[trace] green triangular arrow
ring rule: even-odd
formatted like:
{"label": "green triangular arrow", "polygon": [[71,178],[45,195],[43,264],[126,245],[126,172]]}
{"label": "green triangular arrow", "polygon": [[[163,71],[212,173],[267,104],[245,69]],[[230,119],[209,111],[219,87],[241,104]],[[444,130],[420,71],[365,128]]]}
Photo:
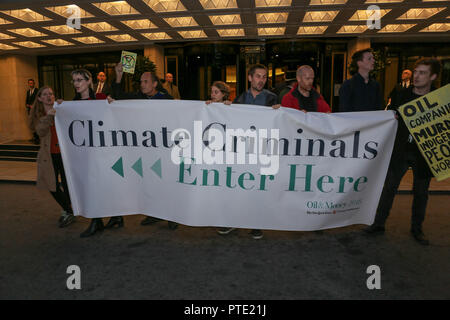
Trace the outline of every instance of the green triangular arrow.
{"label": "green triangular arrow", "polygon": [[161,178],[162,178],[162,174],[161,159],[157,160],[152,166],[151,169]]}
{"label": "green triangular arrow", "polygon": [[123,177],[124,177],[123,165],[122,158],[121,156],[111,168],[118,174]]}
{"label": "green triangular arrow", "polygon": [[139,160],[138,160],[133,164],[132,168],[142,177],[143,177],[142,160],[140,157]]}

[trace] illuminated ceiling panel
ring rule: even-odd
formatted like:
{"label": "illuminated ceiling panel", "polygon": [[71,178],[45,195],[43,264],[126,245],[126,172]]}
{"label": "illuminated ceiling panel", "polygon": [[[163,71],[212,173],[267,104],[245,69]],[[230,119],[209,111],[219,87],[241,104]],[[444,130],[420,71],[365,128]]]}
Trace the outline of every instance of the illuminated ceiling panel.
{"label": "illuminated ceiling panel", "polygon": [[67,26],[68,25],[60,25],[56,26],[42,27],[52,32],[59,34],[75,34],[80,33],[82,32],[78,30]]}
{"label": "illuminated ceiling panel", "polygon": [[82,26],[87,28],[95,32],[100,32],[117,31],[118,29],[108,23],[104,22],[100,22],[98,23],[92,23],[82,24]]}
{"label": "illuminated ceiling panel", "polygon": [[164,18],[164,19],[170,26],[175,28],[180,27],[189,27],[198,26],[198,24],[194,19],[194,18],[190,16],[191,17],[184,17],[168,18]]}
{"label": "illuminated ceiling panel", "polygon": [[310,5],[339,5],[346,4],[347,0],[311,0],[310,3]]}
{"label": "illuminated ceiling panel", "polygon": [[19,49],[16,47],[4,44],[0,44],[0,50],[10,50]]}
{"label": "illuminated ceiling panel", "polygon": [[213,25],[229,25],[242,24],[241,19],[239,14],[235,14],[231,15],[210,15],[209,17]]}
{"label": "illuminated ceiling panel", "polygon": [[51,19],[30,9],[22,9],[18,10],[8,10],[0,11],[1,12],[5,14],[9,15],[15,18],[28,22],[33,22],[50,21]]}
{"label": "illuminated ceiling panel", "polygon": [[399,3],[404,1],[402,0],[366,0],[365,4],[366,3],[370,4],[373,3]]}
{"label": "illuminated ceiling panel", "polygon": [[291,6],[292,0],[255,0],[255,7],[276,7]]}
{"label": "illuminated ceiling panel", "polygon": [[35,42],[29,41],[26,41],[22,42],[14,42],[14,44],[24,47],[29,48],[37,48],[46,47],[46,46]]}
{"label": "illuminated ceiling panel", "polygon": [[289,13],[285,12],[281,12],[279,13],[264,13],[256,14],[257,23],[259,24],[263,24],[282,23],[286,23],[288,18]]}
{"label": "illuminated ceiling panel", "polygon": [[217,29],[217,31],[220,37],[241,37],[245,36],[245,32],[244,29],[240,28],[236,29]]}
{"label": "illuminated ceiling panel", "polygon": [[0,33],[0,40],[14,39],[15,37],[8,35],[9,34]]}
{"label": "illuminated ceiling panel", "polygon": [[367,25],[344,25],[336,32],[339,34],[348,34],[361,33],[365,32],[368,28]]}
{"label": "illuminated ceiling panel", "polygon": [[[367,21],[369,17],[371,17],[372,16],[374,11],[372,10],[357,10],[349,20],[350,21]],[[391,11],[391,9],[381,9],[380,12],[380,18],[381,18]]]}
{"label": "illuminated ceiling panel", "polygon": [[140,19],[136,20],[125,20],[121,21],[121,22],[129,27],[129,28],[134,29],[147,29],[158,28],[156,25],[149,20],[147,19]]}
{"label": "illuminated ceiling panel", "polygon": [[335,18],[338,15],[339,11],[307,11],[305,15],[303,21],[304,22],[332,22]]}
{"label": "illuminated ceiling panel", "polygon": [[40,37],[47,36],[47,34],[40,32],[30,28],[23,28],[19,29],[12,29],[7,31],[11,32],[27,37]]}
{"label": "illuminated ceiling panel", "polygon": [[106,37],[107,37],[114,41],[119,42],[127,42],[138,41],[135,38],[127,34],[121,34],[117,35],[106,35]]}
{"label": "illuminated ceiling panel", "polygon": [[42,41],[49,44],[56,46],[69,46],[74,45],[74,44],[65,40],[61,39],[51,39],[47,40],[40,40]]}
{"label": "illuminated ceiling panel", "polygon": [[144,4],[145,2],[153,11],[158,12],[169,12],[186,11],[186,9],[183,4],[179,1],[173,0],[144,0]]}
{"label": "illuminated ceiling panel", "polygon": [[261,36],[271,36],[280,35],[284,35],[285,31],[285,27],[279,27],[277,28],[258,28],[258,35]]}
{"label": "illuminated ceiling panel", "polygon": [[118,15],[125,15],[140,14],[139,12],[132,7],[125,1],[112,1],[114,2],[93,3],[91,3],[101,10],[108,14],[113,16]]}
{"label": "illuminated ceiling panel", "polygon": [[192,30],[188,31],[178,31],[178,32],[182,37],[187,39],[202,38],[207,38],[207,36],[204,32],[203,30]]}
{"label": "illuminated ceiling panel", "polygon": [[13,23],[9,21],[2,18],[0,18],[0,25],[7,24]]}
{"label": "illuminated ceiling panel", "polygon": [[236,0],[199,0],[200,3],[205,10],[224,9],[233,9],[238,8]]}
{"label": "illuminated ceiling panel", "polygon": [[91,36],[89,37],[76,37],[72,39],[75,40],[85,44],[98,44],[103,43],[105,42],[95,37]]}
{"label": "illuminated ceiling panel", "polygon": [[299,35],[318,34],[323,34],[326,30],[329,27],[327,26],[302,26],[304,27],[299,27],[297,34]]}
{"label": "illuminated ceiling panel", "polygon": [[422,32],[445,32],[450,31],[450,23],[435,23],[431,25],[419,31]]}
{"label": "illuminated ceiling panel", "polygon": [[142,35],[150,40],[165,40],[172,39],[167,33],[163,32],[156,32],[152,33],[142,33]]}
{"label": "illuminated ceiling panel", "polygon": [[74,4],[70,5],[62,6],[49,7],[45,8],[50,11],[63,17],[68,18],[78,11],[79,9],[80,17],[81,18],[87,18],[94,17],[93,15],[81,8]]}
{"label": "illuminated ceiling panel", "polygon": [[393,33],[404,32],[417,24],[388,24],[380,30],[379,29],[378,33]]}
{"label": "illuminated ceiling panel", "polygon": [[398,16],[397,20],[410,19],[427,19],[436,14],[447,8],[444,7],[442,8],[414,8],[409,10],[405,13],[399,17]]}

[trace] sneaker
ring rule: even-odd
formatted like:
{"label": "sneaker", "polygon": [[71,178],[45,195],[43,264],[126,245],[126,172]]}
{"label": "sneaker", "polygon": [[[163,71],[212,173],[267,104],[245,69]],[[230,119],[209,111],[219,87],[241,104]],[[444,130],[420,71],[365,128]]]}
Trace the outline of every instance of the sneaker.
{"label": "sneaker", "polygon": [[59,219],[58,220],[58,224],[60,224],[68,213],[64,210],[61,212],[61,215]]}
{"label": "sneaker", "polygon": [[411,233],[415,240],[422,245],[427,246],[429,245],[429,240],[427,240],[425,236],[421,230],[411,230]]}
{"label": "sneaker", "polygon": [[255,240],[263,238],[263,234],[261,230],[253,229],[250,233],[254,240],[255,238]]}
{"label": "sneaker", "polygon": [[67,214],[63,216],[59,224],[59,227],[62,228],[66,227],[74,222],[75,222],[75,218],[73,214],[69,213],[65,213]]}
{"label": "sneaker", "polygon": [[364,232],[371,235],[379,235],[384,234],[385,230],[385,227],[383,226],[381,226],[373,224],[365,229],[364,228]]}
{"label": "sneaker", "polygon": [[142,220],[140,224],[143,225],[148,225],[153,224],[157,222],[161,221],[161,219],[149,216],[148,216],[143,220]]}
{"label": "sneaker", "polygon": [[222,228],[220,228],[217,230],[218,234],[222,235],[226,235],[230,233],[234,230],[236,229],[234,228],[228,227],[224,228],[226,227]]}

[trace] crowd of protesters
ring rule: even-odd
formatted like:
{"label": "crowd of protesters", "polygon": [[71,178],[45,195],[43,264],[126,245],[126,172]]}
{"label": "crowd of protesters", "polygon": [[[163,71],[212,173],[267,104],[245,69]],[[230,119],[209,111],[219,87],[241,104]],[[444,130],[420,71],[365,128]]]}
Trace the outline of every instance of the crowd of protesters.
{"label": "crowd of protesters", "polygon": [[[394,110],[399,124],[390,163],[374,223],[364,230],[369,235],[383,234],[385,230],[385,223],[391,209],[400,181],[410,166],[414,172],[413,199],[411,225],[411,233],[415,240],[424,245],[428,244],[422,229],[428,198],[428,189],[432,175],[425,161],[402,119],[398,115],[398,108],[405,103],[427,94],[436,89],[433,85],[441,70],[441,63],[436,58],[422,58],[416,62],[412,71],[406,69],[402,73],[402,82],[395,87],[390,94],[387,106],[384,103],[380,84],[371,76],[375,62],[373,51],[369,48],[355,52],[352,57],[351,69],[355,71],[351,78],[344,82],[339,91],[339,112],[349,112],[387,110]],[[290,108],[305,112],[331,113],[331,109],[325,99],[313,85],[315,76],[314,69],[308,65],[299,66],[296,73],[296,79],[289,79],[276,90],[278,94],[266,89],[268,70],[264,65],[255,64],[248,71],[249,89],[231,101],[230,96],[230,87],[222,81],[216,81],[211,84],[210,98],[205,102],[207,106],[212,103],[256,105],[275,109]],[[55,109],[53,107],[55,101],[54,90],[46,85],[39,89],[34,89],[34,80],[30,79],[26,103],[30,127],[35,133],[34,141],[40,141],[40,149],[37,162],[38,166],[37,186],[48,189],[63,210],[59,222],[59,227],[65,227],[75,222],[54,124]],[[85,100],[108,99],[109,103],[122,99],[181,99],[178,87],[173,84],[173,75],[167,72],[164,85],[154,72],[145,72],[141,75],[139,92],[124,92],[122,88],[123,69],[120,62],[115,68],[116,79],[109,86],[104,71],[97,75],[98,82],[94,88],[92,73],[83,69],[74,70],[71,75],[75,93],[73,100]],[[89,227],[79,236],[89,237],[106,228],[124,227],[124,218],[119,216],[112,217],[105,227],[100,217],[92,219]],[[147,216],[140,225],[149,225],[162,220],[158,218]],[[260,239],[264,236],[261,230],[251,230],[250,234],[255,239]],[[235,228],[219,228],[218,233],[222,235],[230,234]],[[168,227],[173,230],[177,229],[178,223],[168,221]]]}

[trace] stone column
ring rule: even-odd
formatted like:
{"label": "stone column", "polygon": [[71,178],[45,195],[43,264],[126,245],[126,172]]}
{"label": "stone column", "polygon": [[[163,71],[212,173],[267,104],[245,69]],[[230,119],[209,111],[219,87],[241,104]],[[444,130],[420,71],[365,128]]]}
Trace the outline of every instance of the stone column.
{"label": "stone column", "polygon": [[164,49],[162,46],[156,45],[152,45],[144,47],[144,55],[150,59],[156,66],[156,72],[157,76],[161,79],[164,79],[164,71],[165,67],[164,54]]}
{"label": "stone column", "polygon": [[39,88],[38,77],[37,60],[36,56],[2,55],[0,58],[0,143],[15,140],[28,140],[32,138],[32,133],[27,124],[27,114],[25,105],[26,93],[28,86],[27,80],[31,78],[35,80],[36,87]]}

